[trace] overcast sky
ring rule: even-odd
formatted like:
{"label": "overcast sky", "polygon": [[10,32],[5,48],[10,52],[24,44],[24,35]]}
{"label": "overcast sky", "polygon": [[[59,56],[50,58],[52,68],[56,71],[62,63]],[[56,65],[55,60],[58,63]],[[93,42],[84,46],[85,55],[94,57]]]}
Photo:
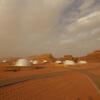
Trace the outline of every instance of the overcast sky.
{"label": "overcast sky", "polygon": [[64,54],[71,54],[76,56],[83,55],[84,55],[89,52],[96,49],[100,49],[100,0],[0,0],[0,55],[1,57],[6,56],[23,56],[39,54],[46,53],[52,53],[56,56],[60,56]]}

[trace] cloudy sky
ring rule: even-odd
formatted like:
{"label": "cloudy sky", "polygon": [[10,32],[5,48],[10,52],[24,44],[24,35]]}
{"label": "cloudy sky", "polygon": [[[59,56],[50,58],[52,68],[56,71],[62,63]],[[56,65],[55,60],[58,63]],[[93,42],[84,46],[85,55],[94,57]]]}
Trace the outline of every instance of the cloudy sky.
{"label": "cloudy sky", "polygon": [[72,54],[76,56],[83,55],[84,55],[89,52],[96,49],[100,49],[100,0],[0,0],[0,55],[1,57],[6,56],[23,56],[39,54],[46,53],[52,53],[56,56],[60,56],[64,54]]}

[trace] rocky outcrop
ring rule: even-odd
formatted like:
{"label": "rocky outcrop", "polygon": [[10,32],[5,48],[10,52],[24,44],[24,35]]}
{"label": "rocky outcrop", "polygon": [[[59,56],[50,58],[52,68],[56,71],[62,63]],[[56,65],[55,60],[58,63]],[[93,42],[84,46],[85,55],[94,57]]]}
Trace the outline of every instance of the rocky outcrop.
{"label": "rocky outcrop", "polygon": [[74,60],[74,57],[71,55],[65,55],[61,58],[60,59],[64,61],[67,60]]}
{"label": "rocky outcrop", "polygon": [[78,60],[86,60],[86,61],[91,63],[94,62],[92,63],[96,62],[100,62],[100,50],[96,50],[98,51],[95,51],[91,53],[88,54],[88,55],[81,57],[78,58]]}
{"label": "rocky outcrop", "polygon": [[98,51],[95,51],[87,55],[87,57],[99,58],[100,60],[100,50],[96,50]]}
{"label": "rocky outcrop", "polygon": [[29,57],[26,59],[30,60],[34,60],[32,61],[36,60],[41,63],[42,62],[45,60],[49,63],[51,63],[55,61],[55,58],[51,55],[53,54],[41,54],[43,55],[38,55]]}

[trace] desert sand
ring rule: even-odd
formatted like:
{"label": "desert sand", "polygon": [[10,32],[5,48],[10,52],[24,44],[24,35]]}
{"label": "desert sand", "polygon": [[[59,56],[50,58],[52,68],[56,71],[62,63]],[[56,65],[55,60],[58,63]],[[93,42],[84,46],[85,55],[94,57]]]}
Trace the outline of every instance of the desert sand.
{"label": "desert sand", "polygon": [[[5,62],[7,63],[1,63],[0,66],[0,100],[100,100],[100,61],[99,57],[100,52],[98,51],[96,51],[84,57],[78,57],[77,60],[71,56],[70,57],[63,56],[65,57],[60,59],[64,60],[62,59],[72,60],[76,62],[80,60],[85,60],[89,63],[85,64],[80,64],[76,63],[75,65],[71,65],[57,64],[53,63],[53,61],[59,60],[50,55],[49,56],[43,55],[43,57],[36,56],[37,59],[41,59],[39,60],[40,62],[45,59],[44,58],[47,60],[49,59],[49,63],[44,64],[40,64],[29,66],[21,67],[20,70],[14,71],[16,70],[7,70],[8,68],[17,67]],[[28,56],[29,61],[31,58],[32,60],[32,56],[29,60],[29,58]]]}

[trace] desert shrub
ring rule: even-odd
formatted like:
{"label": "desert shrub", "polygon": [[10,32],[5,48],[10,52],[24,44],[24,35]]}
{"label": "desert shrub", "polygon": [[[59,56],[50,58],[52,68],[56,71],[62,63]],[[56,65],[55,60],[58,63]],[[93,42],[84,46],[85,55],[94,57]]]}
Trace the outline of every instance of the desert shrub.
{"label": "desert shrub", "polygon": [[43,69],[45,67],[39,66],[32,66],[31,69]]}
{"label": "desert shrub", "polygon": [[92,100],[94,99],[90,96],[89,95],[88,100]]}
{"label": "desert shrub", "polygon": [[81,100],[80,97],[76,97],[78,98],[75,100]]}
{"label": "desert shrub", "polygon": [[10,66],[6,68],[6,71],[11,71],[15,72],[20,71],[20,67],[16,66]]}

